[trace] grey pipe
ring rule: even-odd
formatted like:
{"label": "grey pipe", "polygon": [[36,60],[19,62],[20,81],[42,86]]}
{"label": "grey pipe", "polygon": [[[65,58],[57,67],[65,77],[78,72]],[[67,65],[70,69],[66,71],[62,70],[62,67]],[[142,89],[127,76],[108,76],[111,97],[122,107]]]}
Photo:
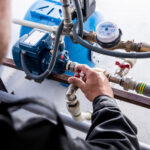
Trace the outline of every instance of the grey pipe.
{"label": "grey pipe", "polygon": [[65,32],[70,33],[73,25],[72,26],[73,22],[72,24],[72,18],[70,4],[70,0],[61,0],[62,4],[62,8],[64,20],[64,28]]}
{"label": "grey pipe", "polygon": [[143,83],[138,83],[136,87],[136,92],[140,94],[142,94],[146,96],[150,97],[150,85]]}

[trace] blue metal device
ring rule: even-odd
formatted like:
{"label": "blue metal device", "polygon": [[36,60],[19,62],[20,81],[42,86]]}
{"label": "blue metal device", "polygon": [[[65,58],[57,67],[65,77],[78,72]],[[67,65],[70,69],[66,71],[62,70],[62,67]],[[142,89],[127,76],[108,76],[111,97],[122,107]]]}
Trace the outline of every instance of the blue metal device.
{"label": "blue metal device", "polygon": [[[28,34],[26,34],[20,38],[14,46],[13,49],[13,55],[15,58],[14,60],[16,64],[19,69],[22,69],[20,55],[21,51],[25,52],[27,57],[26,62],[27,66],[32,73],[35,74],[40,74],[46,70],[50,61],[53,51],[53,46],[52,41],[51,34],[40,30],[34,29]],[[59,45],[59,49],[56,61],[55,66],[53,70],[53,73],[61,74],[65,72],[66,68],[66,65],[69,59],[68,55],[68,51],[64,50],[64,44]]]}
{"label": "blue metal device", "polygon": [[[30,21],[47,25],[52,26],[58,26],[62,20],[63,19],[62,12],[62,4],[57,0],[37,0],[31,7],[27,12],[24,19]],[[69,58],[73,61],[83,64],[86,64],[92,67],[95,65],[91,62],[91,51],[86,48],[78,44],[74,44],[70,38],[69,37],[65,37],[65,50],[66,48],[69,52]],[[84,22],[84,29],[87,31],[96,31],[96,27],[100,21],[101,22],[103,19],[103,18],[101,14],[99,12],[95,11],[88,19],[88,20]],[[21,29],[20,36],[22,36],[27,33],[28,33],[33,29],[26,27],[22,27]]]}
{"label": "blue metal device", "polygon": [[[24,51],[26,52],[28,56],[27,65],[30,71],[35,74],[39,74],[45,70],[43,69],[46,69],[48,61],[51,57],[50,51],[52,48],[52,43],[50,35],[47,33],[41,38],[38,42],[32,45],[28,43],[25,42],[32,37],[37,37],[32,35],[37,31],[27,27],[22,26],[20,34],[20,38],[13,48],[13,58],[16,64],[19,69],[22,69],[20,57],[20,53],[22,49]],[[62,20],[63,19],[62,12],[62,4],[57,0],[37,0],[29,9],[26,14],[24,19],[30,21],[46,25],[53,26],[58,26]],[[86,64],[90,66],[90,67],[94,67],[94,63],[91,60],[91,51],[84,47],[78,44],[73,43],[70,37],[65,36],[64,43],[65,46],[60,46],[59,51],[59,55],[58,55],[54,70],[52,71],[55,73],[62,73],[66,72],[64,67],[68,59],[68,55],[70,60],[82,64]],[[95,31],[97,24],[103,20],[102,16],[98,12],[94,12],[88,19],[86,17],[84,24],[84,29],[87,31]],[[61,55],[64,55],[65,57],[63,61],[60,58]],[[68,52],[68,54],[67,53],[64,49],[65,48]],[[94,6],[92,6],[95,11]],[[75,22],[75,18],[73,21]],[[45,42],[41,41],[45,40]]]}

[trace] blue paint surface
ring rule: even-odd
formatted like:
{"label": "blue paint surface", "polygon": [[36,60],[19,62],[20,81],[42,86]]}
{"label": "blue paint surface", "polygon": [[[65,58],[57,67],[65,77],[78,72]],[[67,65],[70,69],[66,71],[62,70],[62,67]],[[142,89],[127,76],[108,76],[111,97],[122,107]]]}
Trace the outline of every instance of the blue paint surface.
{"label": "blue paint surface", "polygon": [[[39,0],[35,2],[27,12],[24,19],[30,21],[43,24],[46,25],[54,26],[58,26],[63,18],[62,15],[61,3],[59,1],[49,0]],[[65,37],[65,49],[69,51],[69,56],[70,60],[83,64],[86,64],[90,66],[90,67],[94,67],[94,65],[91,61],[91,55],[90,50],[87,49],[78,44],[74,44],[70,38],[69,37]],[[103,20],[103,18],[100,13],[96,12],[84,23],[84,30],[89,31],[95,31],[98,23]],[[21,29],[20,36],[23,36],[24,34],[28,33],[33,29],[26,27],[22,27]]]}

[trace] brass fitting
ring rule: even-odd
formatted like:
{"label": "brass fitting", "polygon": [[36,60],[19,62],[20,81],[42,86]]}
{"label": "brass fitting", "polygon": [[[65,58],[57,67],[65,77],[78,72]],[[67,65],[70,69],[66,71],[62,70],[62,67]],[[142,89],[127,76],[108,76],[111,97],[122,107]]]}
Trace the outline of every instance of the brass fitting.
{"label": "brass fitting", "polygon": [[109,48],[109,50],[122,49],[126,50],[128,52],[134,51],[137,52],[149,52],[150,50],[150,44],[142,43],[135,43],[134,41],[130,41],[124,42],[125,41],[120,41],[117,45],[111,48]]}
{"label": "brass fitting", "polygon": [[144,43],[140,43],[140,52],[149,52],[150,50],[150,44]]}
{"label": "brass fitting", "polygon": [[73,26],[71,12],[70,4],[70,0],[61,0],[62,6],[63,15],[64,19],[64,32],[69,33],[71,32]]}
{"label": "brass fitting", "polygon": [[98,68],[93,68],[94,71],[98,73],[101,72],[102,73],[108,78],[110,74],[104,69]]}
{"label": "brass fitting", "polygon": [[[128,52],[134,51],[137,52],[149,52],[150,50],[150,44],[144,43],[135,43],[133,39],[132,41],[125,41],[127,42],[123,41],[121,41],[115,46],[110,48],[106,48],[104,49],[112,50],[119,49],[123,49],[127,51]],[[84,31],[83,38],[85,40],[89,42],[90,43],[97,43],[96,32],[91,31],[89,32]]]}
{"label": "brass fitting", "polygon": [[96,34],[95,32],[91,31],[90,32],[86,32],[84,31],[83,35],[83,39],[89,42],[90,43],[97,43]]}

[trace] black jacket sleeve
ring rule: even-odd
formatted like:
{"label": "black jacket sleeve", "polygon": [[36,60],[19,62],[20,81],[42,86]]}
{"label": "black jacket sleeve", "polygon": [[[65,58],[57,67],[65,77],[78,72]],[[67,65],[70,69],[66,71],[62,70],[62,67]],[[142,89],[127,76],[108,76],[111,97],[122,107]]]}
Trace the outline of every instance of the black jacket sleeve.
{"label": "black jacket sleeve", "polygon": [[99,96],[94,100],[93,105],[92,125],[86,138],[86,143],[83,142],[85,141],[82,141],[87,148],[90,149],[97,149],[101,150],[105,149],[110,150],[139,150],[139,144],[137,138],[137,130],[135,126],[132,123],[119,109],[116,104],[114,99],[107,96]]}
{"label": "black jacket sleeve", "polygon": [[124,116],[115,103],[114,99],[107,96],[99,96],[94,100],[93,105],[93,109],[92,124],[87,136],[86,140],[79,139],[79,138],[75,140],[70,137],[65,130],[61,119],[57,115],[57,125],[43,118],[40,119],[38,118],[30,120],[18,129],[15,128],[15,125],[8,111],[4,109],[2,105],[0,105],[0,139],[1,149],[18,150],[47,150],[51,149],[56,150],[111,150],[140,150],[136,135],[137,133],[137,129],[125,115]]}

